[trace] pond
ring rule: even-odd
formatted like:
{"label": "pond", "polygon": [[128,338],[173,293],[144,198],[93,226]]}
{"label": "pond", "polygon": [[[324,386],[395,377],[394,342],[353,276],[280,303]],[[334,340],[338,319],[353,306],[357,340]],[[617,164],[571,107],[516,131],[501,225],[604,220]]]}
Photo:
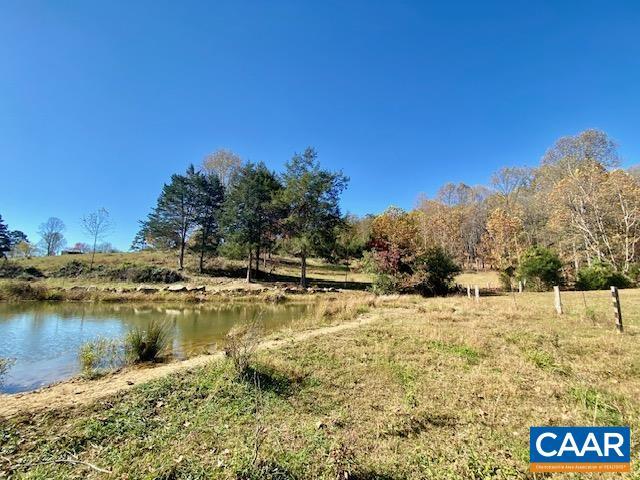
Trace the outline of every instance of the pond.
{"label": "pond", "polygon": [[312,305],[291,303],[277,305],[260,303],[227,303],[214,306],[139,305],[131,304],[106,305],[62,303],[28,303],[0,304],[0,357],[13,359],[15,362],[0,382],[0,392],[14,393],[32,390],[77,375],[80,371],[78,352],[82,344],[98,337],[109,338],[121,338],[134,326],[145,327],[152,320],[165,322],[171,329],[171,353],[178,358],[183,358],[206,351],[217,345],[222,347],[226,333],[236,324],[256,320],[266,333],[276,330],[307,314]]}

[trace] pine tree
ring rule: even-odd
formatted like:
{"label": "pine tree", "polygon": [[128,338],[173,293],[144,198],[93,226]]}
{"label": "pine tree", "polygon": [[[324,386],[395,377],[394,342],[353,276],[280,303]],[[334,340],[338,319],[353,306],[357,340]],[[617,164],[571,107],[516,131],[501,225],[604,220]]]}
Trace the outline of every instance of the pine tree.
{"label": "pine tree", "polygon": [[262,163],[256,164],[248,163],[238,171],[235,181],[225,200],[223,217],[224,229],[226,233],[225,240],[239,246],[248,257],[247,274],[247,282],[251,281],[253,265],[254,253],[256,274],[258,273],[261,248],[269,247],[274,237],[278,222],[282,216],[282,210],[275,201],[277,194],[281,190],[281,186],[276,176]]}
{"label": "pine tree", "polygon": [[281,201],[288,209],[288,215],[283,223],[289,246],[293,253],[301,258],[301,286],[306,287],[306,262],[308,257],[312,255],[330,259],[335,250],[338,227],[343,224],[339,204],[340,196],[349,181],[341,172],[332,172],[321,169],[315,150],[309,146],[302,155],[296,154],[286,165],[286,170],[283,176],[284,189],[281,196]]}
{"label": "pine tree", "polygon": [[11,241],[8,228],[6,224],[3,220],[0,214],[0,256],[6,259],[6,255],[11,249]]}

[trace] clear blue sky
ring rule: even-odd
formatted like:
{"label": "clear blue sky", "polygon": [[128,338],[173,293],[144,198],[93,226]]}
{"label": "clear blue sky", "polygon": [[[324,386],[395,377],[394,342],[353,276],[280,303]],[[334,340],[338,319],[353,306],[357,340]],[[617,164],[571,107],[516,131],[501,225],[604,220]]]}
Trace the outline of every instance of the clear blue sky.
{"label": "clear blue sky", "polygon": [[0,213],[12,228],[25,230],[35,241],[38,224],[55,215],[66,221],[68,242],[84,241],[78,222],[83,213],[103,206],[110,210],[117,227],[110,239],[118,248],[128,248],[139,220],[147,214],[167,178],[217,148],[230,148],[245,158],[279,169],[292,153],[315,145],[325,166],[343,170],[352,179],[343,201],[344,209],[359,214],[381,211],[390,204],[411,208],[419,192],[433,194],[444,181],[485,183],[495,169],[505,165],[534,165],[556,138],[592,127],[603,129],[619,142],[626,165],[640,160],[640,2],[603,1],[410,2],[406,1],[137,1],[1,0],[0,11]]}

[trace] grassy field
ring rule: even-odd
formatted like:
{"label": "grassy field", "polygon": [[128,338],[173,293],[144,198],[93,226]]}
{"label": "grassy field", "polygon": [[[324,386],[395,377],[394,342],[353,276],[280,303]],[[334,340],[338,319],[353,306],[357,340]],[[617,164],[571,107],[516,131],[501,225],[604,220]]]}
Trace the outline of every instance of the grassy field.
{"label": "grassy field", "polygon": [[[633,432],[640,428],[640,358],[638,354],[640,290],[628,290],[620,293],[629,327],[624,335],[615,333],[606,291],[587,294],[587,311],[581,294],[565,295],[567,315],[555,315],[551,293],[483,297],[479,303],[460,297],[425,299],[414,297],[380,297],[366,316],[372,321],[360,327],[258,354],[251,362],[253,374],[239,378],[228,361],[216,361],[206,366],[134,387],[131,391],[78,410],[51,411],[1,423],[0,468],[18,478],[356,478],[360,479],[427,478],[528,478],[528,428],[533,425],[630,425]],[[622,478],[640,478],[638,462],[633,463],[634,472]],[[632,452],[638,452],[638,439],[632,436]],[[96,468],[111,471],[111,475],[100,473]]]}
{"label": "grassy field", "polygon": [[491,288],[496,288],[500,286],[499,277],[497,271],[482,271],[478,272],[467,272],[459,274],[455,279],[455,282],[464,286],[469,285],[477,285],[481,288],[486,288],[488,285]]}

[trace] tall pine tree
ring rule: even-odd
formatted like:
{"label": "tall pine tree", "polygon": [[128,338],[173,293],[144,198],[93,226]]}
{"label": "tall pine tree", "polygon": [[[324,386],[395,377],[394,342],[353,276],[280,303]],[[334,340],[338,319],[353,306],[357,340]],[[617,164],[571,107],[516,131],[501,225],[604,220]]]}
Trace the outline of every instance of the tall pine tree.
{"label": "tall pine tree", "polygon": [[248,163],[239,170],[236,176],[235,181],[227,195],[224,204],[223,222],[225,234],[225,240],[238,246],[248,257],[246,278],[249,283],[252,279],[253,259],[255,258],[256,276],[259,270],[259,261],[261,249],[269,246],[275,236],[277,227],[282,215],[282,210],[275,201],[281,186],[276,176],[262,163],[256,164]]}
{"label": "tall pine tree", "polygon": [[341,172],[331,172],[320,167],[315,149],[308,147],[302,155],[296,154],[286,165],[286,170],[283,176],[284,188],[279,200],[288,208],[288,215],[283,223],[289,249],[301,259],[301,272],[300,285],[306,287],[307,281],[306,277],[307,259],[311,255],[330,259],[335,250],[337,232],[343,221],[339,205],[340,196],[349,181]]}

